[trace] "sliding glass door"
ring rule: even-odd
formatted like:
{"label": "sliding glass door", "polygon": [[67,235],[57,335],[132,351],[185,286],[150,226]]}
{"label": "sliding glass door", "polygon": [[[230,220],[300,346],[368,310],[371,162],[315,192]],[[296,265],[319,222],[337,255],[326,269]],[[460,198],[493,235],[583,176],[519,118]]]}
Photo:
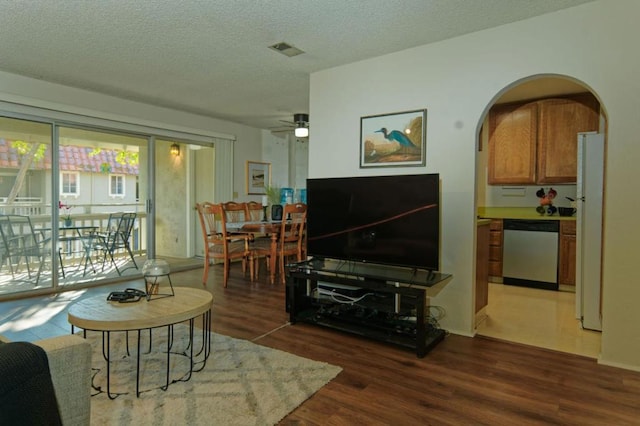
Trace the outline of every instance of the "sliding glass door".
{"label": "sliding glass door", "polygon": [[52,286],[50,262],[52,252],[51,245],[51,203],[49,199],[48,183],[51,179],[51,152],[53,128],[51,124],[0,116],[0,295],[10,293],[31,291]]}
{"label": "sliding glass door", "polygon": [[213,145],[158,137],[153,135],[79,125],[17,115],[9,117],[0,115],[0,239],[0,296],[16,293],[46,291],[56,288],[91,285],[141,276],[142,267],[148,258],[165,258],[176,268],[202,266],[195,256],[199,249],[195,245],[201,238],[194,208],[196,192],[213,194]]}
{"label": "sliding glass door", "polygon": [[73,285],[108,279],[118,279],[124,276],[139,275],[146,256],[146,234],[149,228],[146,211],[148,164],[148,137],[65,126],[59,126],[57,132],[59,140],[57,169],[58,205],[58,244],[56,248],[59,265],[59,285]]}

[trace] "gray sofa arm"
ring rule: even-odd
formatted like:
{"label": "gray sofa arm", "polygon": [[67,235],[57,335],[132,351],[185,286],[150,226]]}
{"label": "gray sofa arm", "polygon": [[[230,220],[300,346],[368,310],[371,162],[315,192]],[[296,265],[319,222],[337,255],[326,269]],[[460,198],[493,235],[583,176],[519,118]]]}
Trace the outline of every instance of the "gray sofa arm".
{"label": "gray sofa arm", "polygon": [[91,346],[86,340],[79,336],[73,335],[66,335],[32,342],[44,349],[47,353],[50,370],[63,425],[68,426],[90,425],[91,366]]}

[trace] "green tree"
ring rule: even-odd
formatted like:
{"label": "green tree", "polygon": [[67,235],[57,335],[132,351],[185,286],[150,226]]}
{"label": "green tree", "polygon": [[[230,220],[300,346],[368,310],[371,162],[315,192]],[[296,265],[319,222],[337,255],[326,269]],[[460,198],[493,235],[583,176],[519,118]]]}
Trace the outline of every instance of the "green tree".
{"label": "green tree", "polygon": [[21,190],[27,173],[33,162],[43,160],[47,146],[45,144],[26,142],[21,140],[17,140],[12,142],[11,146],[15,149],[20,156],[20,166],[13,186],[7,198],[6,205],[11,207]]}

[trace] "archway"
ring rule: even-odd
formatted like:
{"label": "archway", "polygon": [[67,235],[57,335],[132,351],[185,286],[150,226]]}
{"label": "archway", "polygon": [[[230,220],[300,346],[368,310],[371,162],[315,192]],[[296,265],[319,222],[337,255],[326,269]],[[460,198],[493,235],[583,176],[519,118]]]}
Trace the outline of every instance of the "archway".
{"label": "archway", "polygon": [[[476,317],[477,333],[482,335],[594,357],[600,354],[600,333],[582,329],[579,318],[584,310],[584,294],[579,281],[576,286],[559,285],[559,292],[528,288],[528,284],[518,283],[519,287],[503,284],[501,274],[492,275],[489,286],[489,304]],[[488,182],[489,122],[490,112],[493,106],[543,104],[552,98],[575,98],[587,93],[600,103],[597,130],[606,138],[607,120],[606,111],[597,94],[586,84],[568,76],[547,74],[531,76],[511,83],[496,94],[486,108],[481,121],[482,125],[478,137],[478,150],[476,156],[476,204],[480,214],[497,220],[509,218],[514,215],[531,212],[531,219],[537,219],[535,209],[540,201],[535,194],[542,188],[548,191],[552,186],[558,194],[556,205],[569,207],[570,203],[567,198],[575,198],[580,185],[573,183],[534,183],[513,185]],[[573,243],[575,248],[575,239],[581,241],[582,231],[580,225],[585,217],[580,213]],[[504,248],[501,243],[499,247],[490,247],[491,253],[503,252]],[[564,260],[559,265],[566,268],[566,254]],[[505,213],[512,206],[517,212]],[[544,219],[554,220],[558,217],[547,217],[545,212]],[[604,171],[605,164],[602,158],[600,165]],[[601,220],[598,224],[601,236],[602,226]],[[576,249],[580,260],[580,247]],[[491,231],[493,236],[499,231]],[[558,222],[562,225],[565,218]],[[540,153],[537,147],[534,152]],[[500,230],[501,239],[504,233]]]}

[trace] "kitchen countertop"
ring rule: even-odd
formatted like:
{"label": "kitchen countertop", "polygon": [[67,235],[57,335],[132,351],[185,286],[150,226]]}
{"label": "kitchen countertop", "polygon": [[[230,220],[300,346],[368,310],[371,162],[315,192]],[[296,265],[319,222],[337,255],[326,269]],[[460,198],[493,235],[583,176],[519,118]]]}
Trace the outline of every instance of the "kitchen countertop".
{"label": "kitchen countertop", "polygon": [[547,215],[540,215],[536,210],[536,206],[532,207],[478,207],[478,217],[488,219],[516,219],[539,220],[551,220],[574,221],[576,220],[575,216],[560,216],[557,212],[551,216]]}
{"label": "kitchen countertop", "polygon": [[478,218],[476,222],[476,224],[477,226],[488,225],[491,223],[491,219],[486,219]]}

